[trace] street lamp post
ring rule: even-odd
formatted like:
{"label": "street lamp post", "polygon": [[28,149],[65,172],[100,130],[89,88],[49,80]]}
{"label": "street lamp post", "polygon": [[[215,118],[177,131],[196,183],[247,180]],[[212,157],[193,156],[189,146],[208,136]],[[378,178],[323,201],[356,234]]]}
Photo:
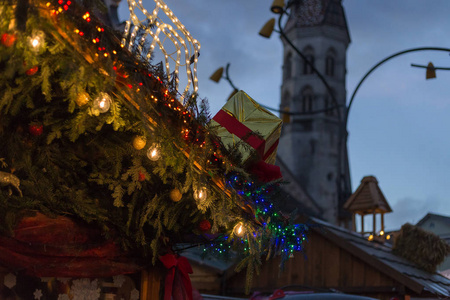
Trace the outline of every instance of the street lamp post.
{"label": "street lamp post", "polygon": [[[347,131],[348,117],[356,94],[359,89],[368,76],[373,73],[373,71],[386,62],[398,56],[412,52],[427,51],[441,51],[450,52],[450,48],[432,47],[422,47],[409,49],[397,52],[385,58],[374,65],[361,79],[358,83],[352,94],[348,104],[343,111],[343,115],[341,114],[341,110],[332,90],[327,81],[319,71],[314,66],[300,50],[296,47],[285,33],[282,24],[282,18],[284,14],[288,15],[288,10],[297,0],[290,0],[284,9],[284,0],[274,0],[270,10],[274,13],[278,15],[278,30],[274,29],[275,19],[273,18],[266,23],[259,33],[262,37],[269,38],[273,31],[278,32],[280,35],[305,62],[319,78],[326,88],[327,91],[333,102],[337,112],[338,121],[340,125],[338,132],[338,174],[336,183],[339,203],[342,205],[348,195],[344,195],[343,187],[349,187],[350,183],[345,182],[345,178],[342,173],[343,162],[343,154],[347,153],[342,151],[347,150],[347,140],[348,136]],[[417,67],[424,67],[430,69],[430,66],[411,65]],[[446,70],[450,68],[433,68],[433,70],[440,69]]]}

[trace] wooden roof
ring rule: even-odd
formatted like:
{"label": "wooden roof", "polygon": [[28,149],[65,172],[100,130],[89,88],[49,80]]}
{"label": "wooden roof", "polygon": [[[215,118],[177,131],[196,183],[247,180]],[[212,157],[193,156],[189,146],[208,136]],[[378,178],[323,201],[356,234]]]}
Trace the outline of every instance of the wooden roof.
{"label": "wooden roof", "polygon": [[377,179],[373,176],[365,176],[361,181],[361,183],[357,189],[349,198],[344,205],[344,208],[354,213],[364,214],[371,213],[383,213],[392,212],[392,210],[378,185]]}

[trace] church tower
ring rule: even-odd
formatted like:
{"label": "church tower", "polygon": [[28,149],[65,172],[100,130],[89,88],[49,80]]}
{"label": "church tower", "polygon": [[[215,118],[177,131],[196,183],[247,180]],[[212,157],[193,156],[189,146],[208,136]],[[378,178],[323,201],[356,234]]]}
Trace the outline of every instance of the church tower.
{"label": "church tower", "polygon": [[[282,38],[284,51],[283,56],[283,74],[280,110],[298,114],[286,114],[282,115],[284,123],[277,156],[286,165],[309,196],[322,209],[321,217],[332,224],[348,226],[349,216],[342,211],[343,204],[351,193],[350,179],[345,135],[348,131],[344,129],[340,132],[345,112],[346,98],[345,78],[346,74],[346,52],[350,39],[345,16],[341,0],[290,0],[289,4],[291,13],[284,28],[285,33],[298,50],[307,58],[322,75],[330,87],[338,104],[334,102],[327,88],[315,72],[293,48]],[[342,143],[338,141],[342,136]]]}

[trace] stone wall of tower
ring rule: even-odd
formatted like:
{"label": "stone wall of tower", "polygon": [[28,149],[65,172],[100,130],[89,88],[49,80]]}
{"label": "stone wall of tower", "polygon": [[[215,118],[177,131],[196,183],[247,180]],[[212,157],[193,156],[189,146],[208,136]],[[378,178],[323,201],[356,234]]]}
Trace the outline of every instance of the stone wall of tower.
{"label": "stone wall of tower", "polygon": [[[332,114],[325,112],[315,114],[290,116],[290,122],[284,124],[277,156],[280,156],[309,194],[324,211],[323,219],[334,224],[338,224],[338,211],[339,207],[338,194],[338,162],[343,163],[341,171],[346,172],[347,157],[343,157],[339,161],[339,131],[340,121],[343,117],[346,100],[345,78],[346,68],[346,51],[349,41],[348,34],[345,30],[328,25],[318,26],[293,28],[288,32],[288,36],[297,48],[306,55],[313,55],[315,68],[322,73],[328,83],[335,93],[335,97],[341,107],[340,119],[336,110]],[[281,98],[280,109],[295,112],[315,111],[336,106],[332,101],[327,89],[323,83],[315,73],[304,74],[304,60],[283,40],[284,50],[283,79],[281,90]],[[327,75],[326,69],[327,57],[333,54],[333,75]],[[344,150],[341,155],[346,155]]]}

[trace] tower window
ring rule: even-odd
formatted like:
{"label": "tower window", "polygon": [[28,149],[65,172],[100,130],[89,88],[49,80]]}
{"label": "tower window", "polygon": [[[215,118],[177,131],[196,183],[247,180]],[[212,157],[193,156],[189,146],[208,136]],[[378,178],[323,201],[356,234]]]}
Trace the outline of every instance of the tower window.
{"label": "tower window", "polygon": [[307,55],[306,58],[311,64],[311,65],[309,64],[305,61],[304,63],[303,74],[307,75],[308,74],[313,74],[313,70],[312,66],[314,66],[314,56],[312,55]]}
{"label": "tower window", "polygon": [[326,75],[331,77],[335,76],[335,72],[336,56],[336,52],[334,49],[330,48],[327,52],[326,54],[325,63],[325,73]]}
{"label": "tower window", "polygon": [[301,100],[302,102],[301,107],[301,111],[307,113],[307,112],[311,112],[313,109],[313,99],[314,97],[313,92],[311,87],[307,87],[305,88],[304,88],[301,94]]}
{"label": "tower window", "polygon": [[326,58],[326,75],[330,76],[334,76],[334,74],[335,62],[334,57],[328,56]]}
{"label": "tower window", "polygon": [[315,62],[314,51],[312,47],[310,45],[303,50],[304,56],[305,54],[305,59],[303,62],[303,74],[307,75],[309,74],[313,74],[313,67],[311,66],[315,66]]}
{"label": "tower window", "polygon": [[292,53],[289,53],[286,57],[284,65],[284,78],[286,79],[290,79],[292,75]]}

